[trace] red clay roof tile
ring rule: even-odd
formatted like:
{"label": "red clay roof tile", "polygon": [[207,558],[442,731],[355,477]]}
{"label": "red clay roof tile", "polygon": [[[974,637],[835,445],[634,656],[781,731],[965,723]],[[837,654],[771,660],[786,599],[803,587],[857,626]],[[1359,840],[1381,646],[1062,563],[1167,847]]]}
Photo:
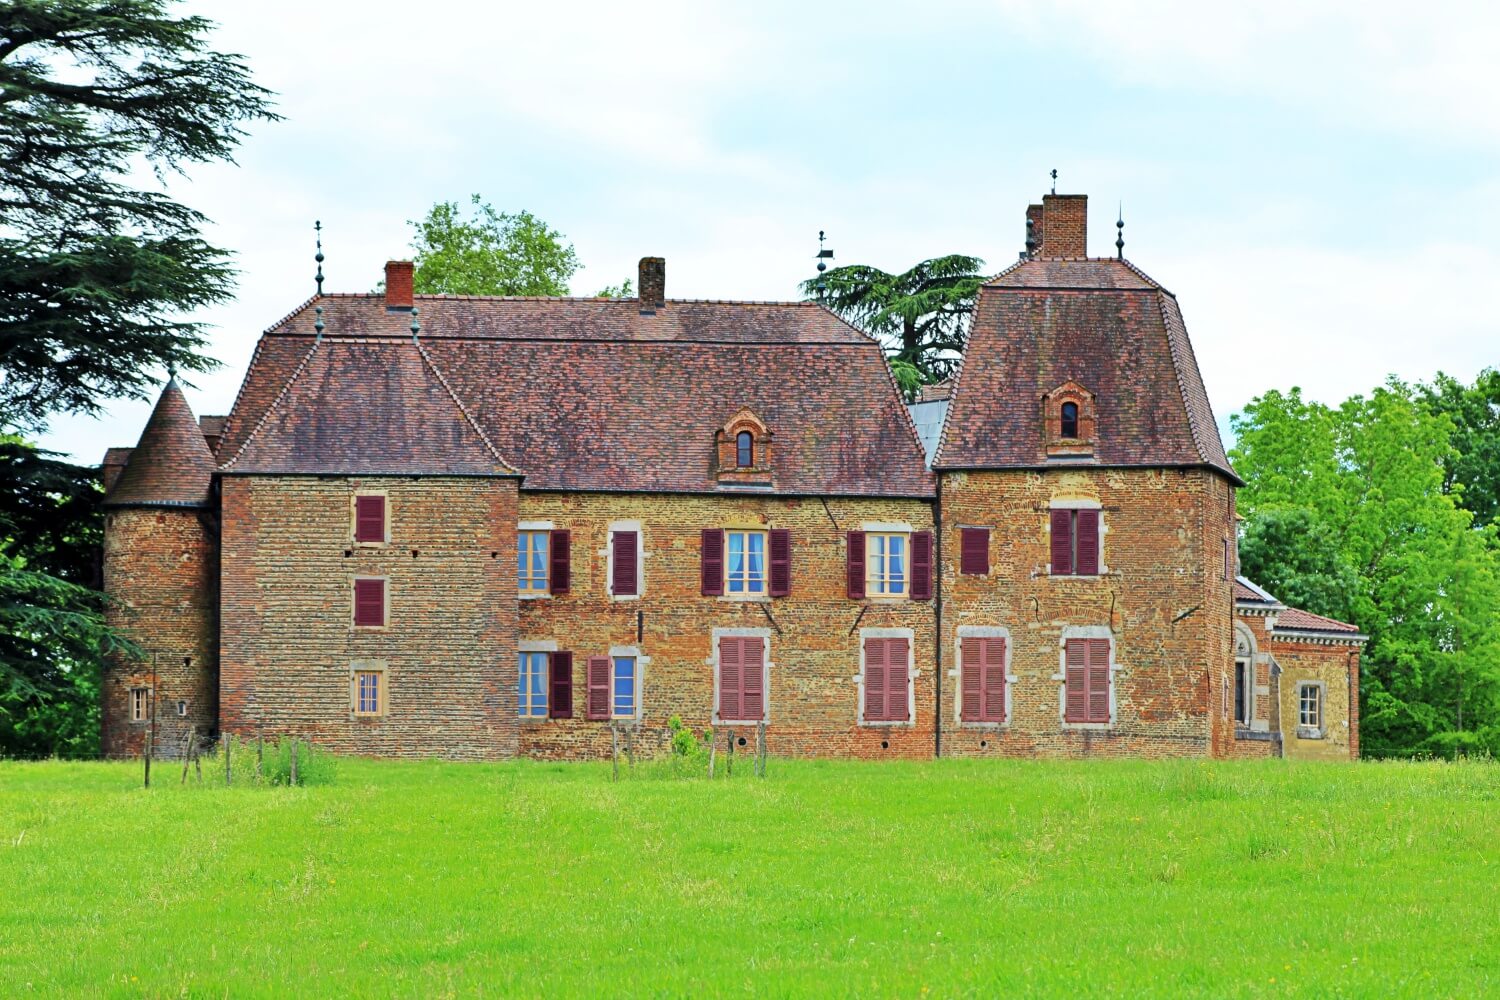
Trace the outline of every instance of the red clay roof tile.
{"label": "red clay roof tile", "polygon": [[208,507],[210,502],[214,460],[196,420],[175,379],[170,379],[164,388],[138,443],[103,503],[110,506],[153,506]]}

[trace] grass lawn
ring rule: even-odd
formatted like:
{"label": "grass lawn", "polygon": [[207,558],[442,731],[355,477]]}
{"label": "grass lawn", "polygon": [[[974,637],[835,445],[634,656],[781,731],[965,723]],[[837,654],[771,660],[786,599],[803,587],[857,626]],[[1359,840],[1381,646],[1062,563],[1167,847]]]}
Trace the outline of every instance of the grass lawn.
{"label": "grass lawn", "polygon": [[394,763],[340,760],[333,785],[299,788],[178,786],[180,772],[162,764],[153,790],[140,789],[138,764],[0,763],[0,995],[224,996],[269,995],[525,996],[542,994],[944,996],[960,995],[1365,996],[1476,997],[1500,991],[1500,765],[941,761],[924,763],[772,762],[770,778],[755,780],[743,758],[732,781],[673,780],[651,765],[612,785],[607,765]]}

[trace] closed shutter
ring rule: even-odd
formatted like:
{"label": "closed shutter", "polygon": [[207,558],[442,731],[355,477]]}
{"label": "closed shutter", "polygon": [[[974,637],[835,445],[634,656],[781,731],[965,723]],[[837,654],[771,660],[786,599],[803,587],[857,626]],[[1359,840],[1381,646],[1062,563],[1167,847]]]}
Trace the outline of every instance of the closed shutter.
{"label": "closed shutter", "polygon": [[997,637],[982,640],[983,681],[983,703],[981,717],[984,722],[999,723],[1005,722],[1005,669],[1006,639]]}
{"label": "closed shutter", "polygon": [[550,683],[550,693],[549,716],[553,718],[573,718],[572,697],[572,686],[573,654],[569,651],[551,652],[549,665]]}
{"label": "closed shutter", "polygon": [[886,639],[886,717],[888,721],[907,721],[909,717],[908,677],[909,643],[905,638]]}
{"label": "closed shutter", "polygon": [[587,718],[591,720],[606,720],[610,718],[610,696],[611,662],[608,657],[589,657],[587,664]]}
{"label": "closed shutter", "polygon": [[772,529],[769,533],[770,576],[769,587],[770,596],[781,597],[790,595],[791,579],[791,537],[789,529]]}
{"label": "closed shutter", "polygon": [[989,573],[989,529],[969,527],[960,529],[960,572],[964,574],[985,575]]}
{"label": "closed shutter", "polygon": [[742,718],[747,721],[763,721],[765,713],[765,640],[758,637],[741,638]]}
{"label": "closed shutter", "polygon": [[1051,513],[1051,529],[1050,552],[1052,575],[1069,575],[1073,573],[1072,547],[1072,511],[1064,509],[1053,509]]}
{"label": "closed shutter", "polygon": [[1110,720],[1109,704],[1110,698],[1109,641],[1104,639],[1090,639],[1088,643],[1088,721],[1106,723]]}
{"label": "closed shutter", "polygon": [[718,529],[702,529],[701,536],[700,581],[701,593],[705,596],[718,596],[723,594],[724,584],[724,533]]}
{"label": "closed shutter", "polygon": [[385,497],[377,495],[356,496],[356,518],[355,541],[363,543],[380,543],[385,541]]}
{"label": "closed shutter", "polygon": [[974,722],[982,721],[982,704],[983,655],[981,649],[981,640],[976,637],[965,637],[961,643],[961,721]]}
{"label": "closed shutter", "polygon": [[618,596],[632,596],[638,594],[637,582],[638,572],[638,533],[633,531],[615,531],[612,536],[613,553],[612,594]]}
{"label": "closed shutter", "polygon": [[932,596],[932,561],[933,537],[931,531],[917,531],[911,535],[912,559],[912,573],[911,596],[913,600],[930,600]]}
{"label": "closed shutter", "polygon": [[864,720],[869,721],[883,721],[886,716],[886,646],[883,640],[869,638],[865,643],[864,704]]}
{"label": "closed shutter", "polygon": [[367,579],[355,579],[354,586],[354,624],[358,626],[383,626],[385,622],[385,581],[381,579]]}
{"label": "closed shutter", "polygon": [[571,589],[571,550],[570,531],[566,529],[557,529],[550,532],[550,565],[549,582],[551,594],[565,594]]}
{"label": "closed shutter", "polygon": [[1077,515],[1077,561],[1076,572],[1080,575],[1098,575],[1100,562],[1099,556],[1100,516],[1099,510],[1078,510]]}
{"label": "closed shutter", "polygon": [[743,670],[741,648],[741,639],[733,637],[724,637],[719,640],[719,716],[721,720],[741,721],[743,681]]}
{"label": "closed shutter", "polygon": [[1087,657],[1088,653],[1086,640],[1067,640],[1065,659],[1065,720],[1071,722],[1087,722]]}
{"label": "closed shutter", "polygon": [[858,531],[850,531],[847,537],[847,594],[850,599],[863,599],[865,595],[866,561],[865,533]]}

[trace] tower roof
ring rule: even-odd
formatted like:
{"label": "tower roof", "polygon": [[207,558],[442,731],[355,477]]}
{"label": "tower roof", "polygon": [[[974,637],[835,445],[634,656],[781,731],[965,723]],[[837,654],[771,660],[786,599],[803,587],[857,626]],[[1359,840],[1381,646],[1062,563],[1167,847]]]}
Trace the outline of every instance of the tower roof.
{"label": "tower roof", "polygon": [[210,506],[211,486],[215,463],[198,423],[174,377],[165,386],[139,441],[104,502],[111,506],[160,506],[197,508]]}

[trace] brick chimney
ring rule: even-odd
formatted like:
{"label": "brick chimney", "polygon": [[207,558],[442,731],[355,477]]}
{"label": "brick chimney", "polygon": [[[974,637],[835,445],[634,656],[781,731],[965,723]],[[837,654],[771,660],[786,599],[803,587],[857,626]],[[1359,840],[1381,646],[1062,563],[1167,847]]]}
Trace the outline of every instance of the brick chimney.
{"label": "brick chimney", "polygon": [[391,260],[385,266],[385,304],[388,309],[411,309],[414,305],[414,265],[412,261],[401,261]]}
{"label": "brick chimney", "polygon": [[1050,194],[1043,197],[1041,224],[1037,226],[1040,245],[1038,256],[1046,258],[1082,258],[1087,256],[1087,195],[1060,195]]}
{"label": "brick chimney", "polygon": [[639,260],[638,281],[638,291],[641,314],[652,314],[665,305],[665,259],[660,257],[644,257]]}

